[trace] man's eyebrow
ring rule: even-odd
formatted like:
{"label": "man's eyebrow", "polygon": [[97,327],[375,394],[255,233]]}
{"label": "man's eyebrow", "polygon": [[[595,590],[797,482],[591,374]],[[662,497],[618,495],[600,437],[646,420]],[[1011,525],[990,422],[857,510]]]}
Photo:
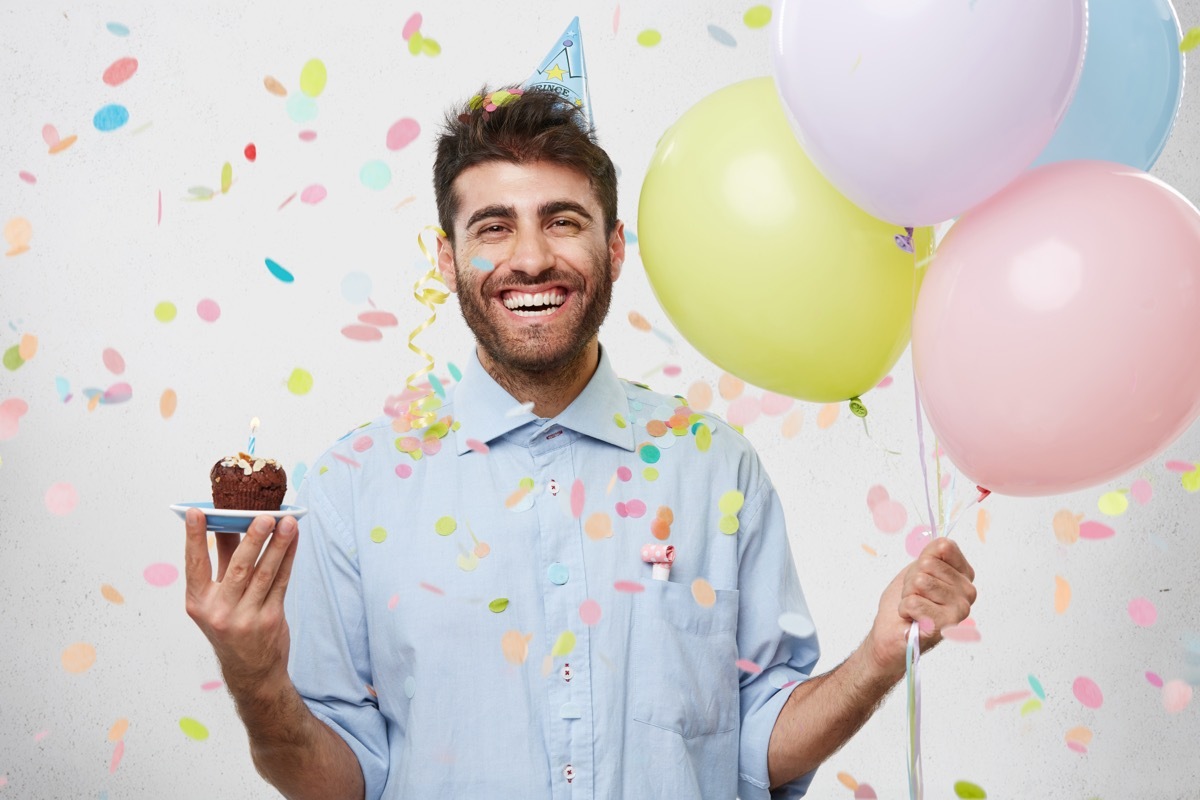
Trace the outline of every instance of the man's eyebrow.
{"label": "man's eyebrow", "polygon": [[545,203],[539,207],[539,217],[543,217],[551,216],[565,211],[569,211],[577,214],[589,222],[593,219],[591,214],[580,204],[576,202],[568,200],[556,200]]}
{"label": "man's eyebrow", "polygon": [[495,204],[480,209],[474,212],[470,217],[466,224],[465,228],[470,228],[478,222],[484,219],[492,217],[504,219],[515,219],[516,215],[516,211],[514,207]]}

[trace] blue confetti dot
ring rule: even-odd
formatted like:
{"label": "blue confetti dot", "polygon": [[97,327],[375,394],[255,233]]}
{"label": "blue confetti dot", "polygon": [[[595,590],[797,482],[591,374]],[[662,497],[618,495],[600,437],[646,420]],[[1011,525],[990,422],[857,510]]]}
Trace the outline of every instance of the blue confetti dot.
{"label": "blue confetti dot", "polygon": [[294,277],[291,273],[276,262],[269,258],[264,259],[267,267],[273,276],[283,282],[288,283],[294,282]]}
{"label": "blue confetti dot", "polygon": [[459,368],[452,362],[447,362],[447,368],[455,382],[461,381],[462,377],[462,374]]}
{"label": "blue confetti dot", "polygon": [[318,112],[317,105],[314,99],[302,93],[290,94],[286,104],[287,112],[292,121],[299,124],[310,121],[316,117]]}
{"label": "blue confetti dot", "polygon": [[716,25],[710,24],[707,29],[711,37],[720,44],[730,47],[736,47],[737,43],[733,36],[723,29]]}
{"label": "blue confetti dot", "polygon": [[110,104],[100,109],[93,118],[93,123],[96,129],[103,132],[113,131],[125,125],[129,118],[129,113],[125,107],[115,104]]}
{"label": "blue confetti dot", "polygon": [[377,160],[366,162],[360,170],[359,177],[361,182],[367,187],[376,190],[380,190],[386,188],[390,182],[392,177],[390,168],[384,162]]}
{"label": "blue confetti dot", "polygon": [[433,390],[440,398],[445,399],[446,397],[446,391],[443,384],[432,371],[427,377]]}
{"label": "blue confetti dot", "polygon": [[123,37],[128,36],[130,32],[128,27],[120,23],[114,22],[110,22],[105,26],[109,32],[117,36]]}
{"label": "blue confetti dot", "polygon": [[494,263],[488,259],[476,256],[470,260],[471,265],[480,271],[487,272],[494,270]]}
{"label": "blue confetti dot", "polygon": [[638,238],[635,232],[626,229],[625,235],[627,244],[630,245],[636,245],[638,242]]}

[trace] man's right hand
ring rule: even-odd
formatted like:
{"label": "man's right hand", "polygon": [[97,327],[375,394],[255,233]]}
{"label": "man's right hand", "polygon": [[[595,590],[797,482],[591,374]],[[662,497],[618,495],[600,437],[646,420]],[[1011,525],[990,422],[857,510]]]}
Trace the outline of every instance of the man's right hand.
{"label": "man's right hand", "polygon": [[255,518],[246,534],[215,533],[218,564],[215,582],[212,575],[204,513],[197,509],[189,509],[186,519],[186,610],[213,645],[228,686],[235,699],[244,700],[264,691],[270,692],[289,682],[287,670],[290,636],[284,613],[284,598],[296,551],[297,523],[293,517],[283,517],[272,537],[275,520],[266,514]]}

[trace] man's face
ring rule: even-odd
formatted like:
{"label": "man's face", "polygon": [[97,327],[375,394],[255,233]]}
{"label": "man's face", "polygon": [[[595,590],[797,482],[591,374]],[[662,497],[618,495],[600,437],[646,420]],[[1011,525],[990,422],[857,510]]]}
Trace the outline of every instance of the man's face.
{"label": "man's face", "polygon": [[438,265],[448,286],[458,294],[463,316],[487,356],[499,367],[527,372],[554,372],[569,366],[596,336],[610,305],[612,282],[618,277],[624,256],[623,224],[619,223],[611,236],[605,236],[603,214],[587,177],[569,168],[544,162],[520,165],[497,161],[477,165],[462,172],[453,182],[460,209],[454,222],[455,247],[439,239]]}

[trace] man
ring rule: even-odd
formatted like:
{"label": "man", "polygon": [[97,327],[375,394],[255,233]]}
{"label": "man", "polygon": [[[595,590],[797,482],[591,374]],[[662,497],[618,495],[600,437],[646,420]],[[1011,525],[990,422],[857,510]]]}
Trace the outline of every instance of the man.
{"label": "man", "polygon": [[[713,416],[693,414],[681,401],[617,379],[597,336],[625,255],[623,224],[616,218],[616,178],[610,159],[578,122],[578,110],[549,93],[530,91],[506,103],[475,102],[450,115],[439,141],[434,181],[444,238],[438,241],[438,265],[479,345],[461,380],[429,425],[407,442],[386,416],[345,436],[310,470],[299,499],[309,510],[298,545],[296,520],[259,518],[242,542],[218,534],[218,580],[212,581],[201,513],[188,514],[187,610],[211,640],[248,732],[255,766],[287,796],[298,798],[732,798],[801,797],[817,767],[861,726],[904,672],[905,635],[912,620],[922,621],[926,649],[970,612],[973,572],[955,545],[939,539],[885,589],[873,626],[860,647],[832,672],[809,679],[819,653],[788,546],[780,500],[747,440]],[[676,557],[664,581],[641,556],[645,545],[672,545]],[[781,631],[782,613],[803,623]]]}

